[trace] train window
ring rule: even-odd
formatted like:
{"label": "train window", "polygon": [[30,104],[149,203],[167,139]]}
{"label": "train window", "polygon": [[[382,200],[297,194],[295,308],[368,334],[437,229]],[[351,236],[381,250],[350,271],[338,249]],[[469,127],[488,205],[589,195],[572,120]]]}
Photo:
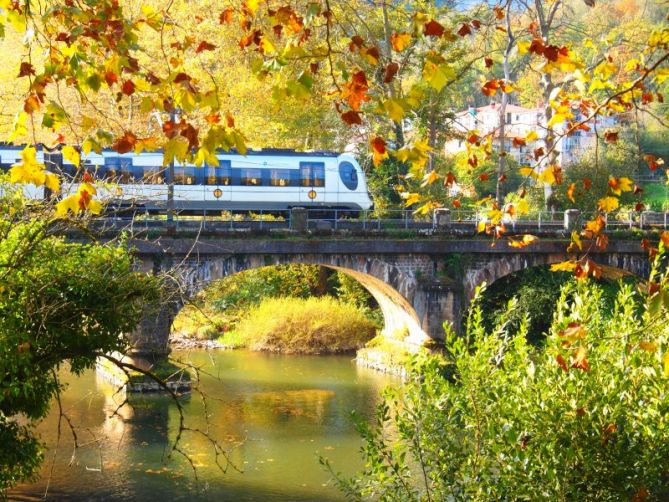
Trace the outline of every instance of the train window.
{"label": "train window", "polygon": [[243,168],[241,171],[241,184],[248,186],[262,186],[262,171],[259,169],[254,169]]}
{"label": "train window", "polygon": [[222,162],[217,166],[204,165],[204,181],[206,185],[222,185],[227,186],[231,184],[230,162]]}
{"label": "train window", "polygon": [[300,162],[300,185],[304,187],[323,187],[325,184],[325,174],[324,163],[314,163]]}
{"label": "train window", "polygon": [[178,185],[192,185],[196,182],[195,178],[195,174],[194,167],[190,166],[183,167],[179,166],[174,166],[174,183]]}
{"label": "train window", "polygon": [[165,180],[165,168],[158,166],[145,166],[144,169],[144,175],[141,182],[148,184],[163,184]]}
{"label": "train window", "polygon": [[270,173],[270,185],[277,187],[285,187],[295,185],[292,174],[294,173],[294,170],[288,169],[272,169]]}
{"label": "train window", "polygon": [[350,162],[344,161],[339,164],[339,175],[342,182],[349,190],[356,190],[358,185],[358,178],[356,170],[354,165]]}

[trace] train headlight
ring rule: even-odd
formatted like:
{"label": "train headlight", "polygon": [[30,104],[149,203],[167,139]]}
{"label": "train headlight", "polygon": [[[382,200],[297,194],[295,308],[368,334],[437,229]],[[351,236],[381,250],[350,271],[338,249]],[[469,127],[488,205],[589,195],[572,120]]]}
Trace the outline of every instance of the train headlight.
{"label": "train headlight", "polygon": [[317,192],[313,189],[309,191],[308,194],[307,194],[310,199],[313,200],[317,197]]}
{"label": "train headlight", "polygon": [[220,188],[216,188],[213,193],[213,194],[218,200],[222,195],[222,190]]}

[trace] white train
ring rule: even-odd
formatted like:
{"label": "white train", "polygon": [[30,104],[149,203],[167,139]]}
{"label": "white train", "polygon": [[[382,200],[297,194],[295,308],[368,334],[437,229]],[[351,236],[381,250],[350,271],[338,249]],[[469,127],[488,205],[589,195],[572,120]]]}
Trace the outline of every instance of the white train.
{"label": "white train", "polygon": [[[218,154],[219,166],[202,166],[175,164],[174,169],[174,202],[176,210],[189,213],[222,210],[285,210],[295,207],[359,210],[367,210],[372,206],[363,171],[353,156],[331,152],[300,152],[270,149],[249,151],[244,156],[233,153]],[[91,174],[95,180],[104,181],[98,191],[99,197],[112,205],[141,207],[151,212],[160,212],[166,210],[169,178],[169,168],[163,166],[163,152],[121,154],[111,151],[88,155],[82,168],[77,170],[74,165],[65,161],[57,151],[45,152],[40,148],[38,160],[45,163],[48,170],[61,174],[63,178],[61,193],[65,194],[75,191],[85,171]],[[20,160],[21,147],[0,145],[0,166],[5,171]],[[26,191],[32,197],[43,197],[44,190],[27,187]]]}

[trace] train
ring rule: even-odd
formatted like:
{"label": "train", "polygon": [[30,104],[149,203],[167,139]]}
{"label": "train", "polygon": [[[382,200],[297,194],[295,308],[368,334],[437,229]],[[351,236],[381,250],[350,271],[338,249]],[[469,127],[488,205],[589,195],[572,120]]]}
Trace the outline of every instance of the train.
{"label": "train", "polygon": [[[151,213],[163,212],[167,209],[170,172],[174,171],[172,180],[174,209],[183,214],[195,214],[210,211],[284,211],[296,207],[348,210],[353,212],[369,210],[372,206],[363,170],[353,155],[328,151],[308,152],[280,149],[250,150],[244,155],[234,152],[220,152],[216,154],[220,165],[197,166],[175,162],[172,169],[163,166],[163,155],[161,151],[119,154],[110,150],[87,155],[80,168],[65,160],[58,149],[38,148],[37,158],[48,170],[61,176],[61,191],[56,197],[75,192],[85,173],[98,182],[98,197],[110,207],[122,208],[127,207],[139,208]],[[20,160],[22,146],[0,146],[0,168],[5,171]],[[29,197],[40,198],[45,196],[43,187],[30,187],[25,189]]]}

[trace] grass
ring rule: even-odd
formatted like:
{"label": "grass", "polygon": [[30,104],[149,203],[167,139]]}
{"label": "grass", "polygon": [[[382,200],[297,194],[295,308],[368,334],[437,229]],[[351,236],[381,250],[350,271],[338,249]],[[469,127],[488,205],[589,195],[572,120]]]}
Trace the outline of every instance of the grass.
{"label": "grass", "polygon": [[669,187],[660,183],[655,183],[651,184],[648,184],[643,187],[644,191],[644,202],[650,210],[661,211],[669,210]]}
{"label": "grass", "polygon": [[316,354],[350,352],[362,347],[375,333],[377,326],[355,307],[341,302],[333,298],[323,297],[302,299],[289,297],[267,299],[249,311],[246,317],[239,322],[235,330],[225,334],[218,340],[226,346],[245,346],[253,350],[289,353]]}
{"label": "grass", "polygon": [[230,328],[232,322],[224,313],[214,312],[209,308],[205,311],[193,305],[188,305],[178,314],[173,323],[172,330],[190,338],[195,338],[201,340],[210,340],[218,338]]}

